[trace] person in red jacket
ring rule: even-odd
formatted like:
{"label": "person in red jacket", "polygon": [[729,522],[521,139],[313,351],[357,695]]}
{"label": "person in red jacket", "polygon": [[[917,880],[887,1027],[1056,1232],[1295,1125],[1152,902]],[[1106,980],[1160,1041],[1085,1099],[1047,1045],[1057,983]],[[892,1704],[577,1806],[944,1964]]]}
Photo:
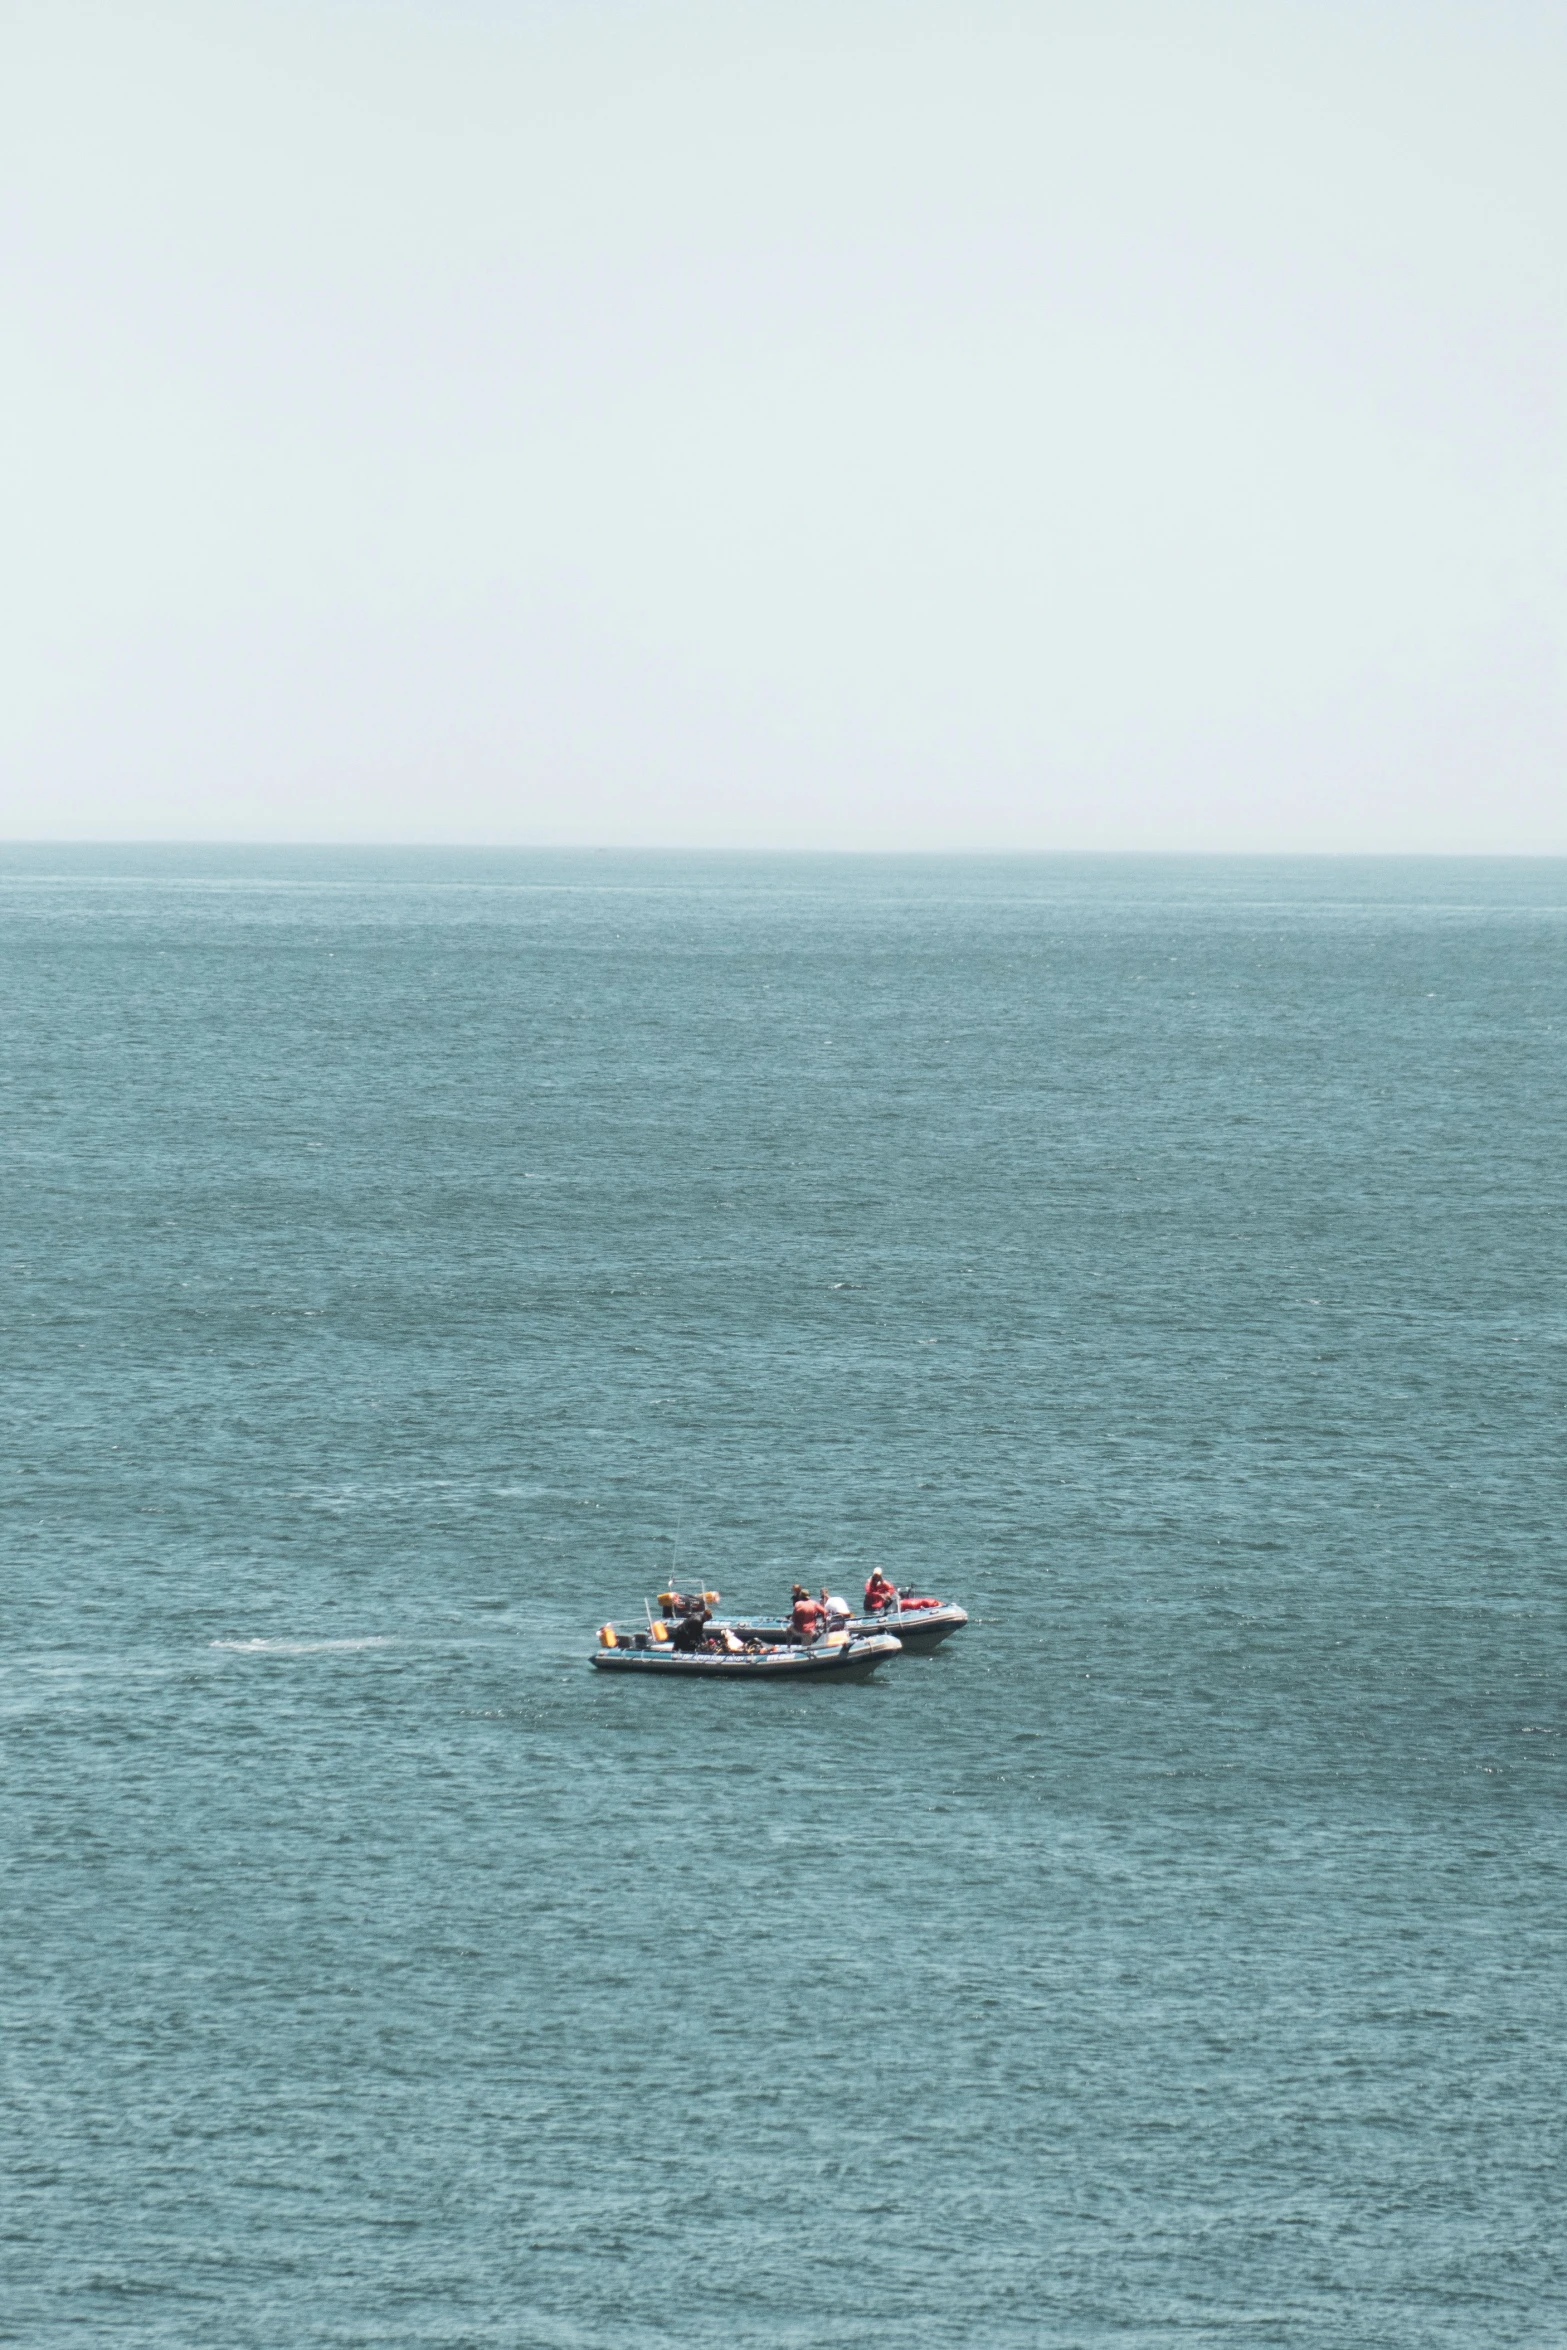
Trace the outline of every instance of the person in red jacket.
{"label": "person in red jacket", "polygon": [[898,1596],[896,1589],[880,1569],[875,1569],[865,1584],[864,1602],[866,1614],[883,1612],[894,1605]]}
{"label": "person in red jacket", "polygon": [[824,1613],[819,1602],[811,1598],[808,1592],[802,1591],[794,1602],[790,1619],[791,1629],[796,1640],[808,1644],[814,1641],[823,1627]]}

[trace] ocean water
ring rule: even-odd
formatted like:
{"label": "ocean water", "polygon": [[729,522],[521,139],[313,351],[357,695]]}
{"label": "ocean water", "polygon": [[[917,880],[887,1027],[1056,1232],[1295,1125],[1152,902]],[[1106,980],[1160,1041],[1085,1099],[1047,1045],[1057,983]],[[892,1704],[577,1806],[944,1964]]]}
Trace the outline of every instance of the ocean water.
{"label": "ocean water", "polygon": [[[1551,2346],[1565,2341],[1564,1503],[1567,869],[1563,864],[804,859],[11,848],[0,854],[4,1728],[0,2340],[121,2350],[669,2346]],[[856,1587],[874,1562],[969,1606],[967,1632],[857,1690],[647,1689],[589,1671],[592,1628],[655,1591],[679,1567],[751,1608],[805,1579]]]}

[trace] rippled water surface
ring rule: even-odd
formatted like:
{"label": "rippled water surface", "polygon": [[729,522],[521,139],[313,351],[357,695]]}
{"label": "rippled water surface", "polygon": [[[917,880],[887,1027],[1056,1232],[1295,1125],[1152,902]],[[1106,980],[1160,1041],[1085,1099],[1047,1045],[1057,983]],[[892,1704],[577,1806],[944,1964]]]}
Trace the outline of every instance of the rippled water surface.
{"label": "rippled water surface", "polygon": [[[1562,1826],[1567,867],[1546,865],[863,861],[15,849],[0,854],[5,1840],[0,2339],[33,2345],[468,2346],[1439,2345],[1561,2344],[1567,1903]],[[669,1576],[680,1570],[755,1608],[803,1574],[847,1588],[877,1563],[969,1605],[967,1632],[857,1690],[649,1689],[589,1672],[590,1633]]]}

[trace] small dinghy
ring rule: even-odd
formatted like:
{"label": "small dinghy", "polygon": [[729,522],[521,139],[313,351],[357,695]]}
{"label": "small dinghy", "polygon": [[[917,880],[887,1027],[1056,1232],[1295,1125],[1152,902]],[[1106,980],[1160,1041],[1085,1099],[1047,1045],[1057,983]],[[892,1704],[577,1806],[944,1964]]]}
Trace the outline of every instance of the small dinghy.
{"label": "small dinghy", "polygon": [[733,1646],[720,1637],[686,1650],[645,1632],[625,1632],[612,1625],[603,1626],[591,1660],[595,1669],[673,1679],[758,1680],[781,1683],[825,1679],[862,1681],[900,1650],[899,1638],[883,1632],[864,1638],[840,1633],[806,1646],[744,1642],[737,1630],[731,1635]]}
{"label": "small dinghy", "polygon": [[[849,1617],[845,1627],[854,1641],[885,1634],[893,1635],[904,1653],[929,1653],[968,1622],[967,1610],[955,1604],[900,1594],[894,1606],[881,1612]],[[736,1619],[733,1628],[738,1638],[784,1643],[794,1637],[787,1619],[742,1621]]]}

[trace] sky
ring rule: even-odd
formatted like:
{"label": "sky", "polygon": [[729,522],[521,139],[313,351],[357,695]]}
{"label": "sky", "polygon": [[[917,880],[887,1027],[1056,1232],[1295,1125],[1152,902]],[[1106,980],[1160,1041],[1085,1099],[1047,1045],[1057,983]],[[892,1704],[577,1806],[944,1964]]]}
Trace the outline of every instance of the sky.
{"label": "sky", "polygon": [[0,836],[16,839],[414,841],[902,850],[1567,853],[1567,13],[1558,0],[829,0],[0,0]]}

